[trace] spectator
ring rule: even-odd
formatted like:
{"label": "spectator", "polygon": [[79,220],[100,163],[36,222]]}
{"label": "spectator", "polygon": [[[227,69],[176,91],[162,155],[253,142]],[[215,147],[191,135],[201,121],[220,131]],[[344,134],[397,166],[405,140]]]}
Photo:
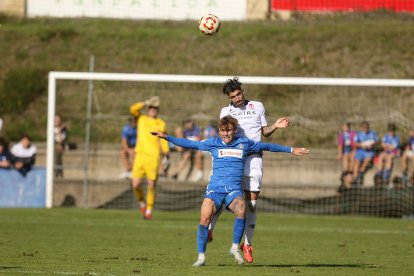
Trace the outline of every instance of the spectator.
{"label": "spectator", "polygon": [[351,171],[344,171],[341,175],[340,179],[341,183],[337,191],[339,193],[337,194],[342,194],[346,191],[352,188],[353,182],[353,176]]}
{"label": "spectator", "polygon": [[402,156],[402,162],[403,178],[408,179],[408,173],[409,171],[408,166],[408,162],[411,160],[413,178],[414,176],[414,129],[413,129],[409,131],[409,136],[407,144],[405,148],[405,150]]}
{"label": "spectator", "polygon": [[36,146],[31,143],[31,139],[29,135],[23,134],[21,137],[20,142],[16,144],[12,147],[11,152],[13,160],[13,164],[16,169],[24,176],[30,171],[35,162],[37,150]]}
{"label": "spectator", "polygon": [[341,131],[338,135],[338,153],[337,158],[338,160],[342,160],[342,169],[344,172],[347,171],[352,171],[353,167],[353,164],[355,156],[355,144],[354,139],[356,134],[355,131],[351,130],[351,126],[350,123],[344,123],[341,127]]}
{"label": "spectator", "polygon": [[381,175],[376,174],[374,177],[374,188],[379,189],[383,188],[383,179]]}
{"label": "spectator", "polygon": [[6,140],[2,137],[0,137],[0,169],[10,169],[12,157],[8,149],[8,144]]}
{"label": "spectator", "polygon": [[393,165],[393,161],[396,156],[398,156],[399,152],[400,138],[396,134],[396,128],[395,124],[391,123],[388,126],[388,134],[382,138],[381,146],[383,150],[380,154],[378,160],[377,166],[377,170],[376,174],[382,176],[384,184],[388,184],[390,178],[391,172]]}
{"label": "spectator", "polygon": [[3,124],[3,120],[4,119],[0,118],[0,135],[2,130]]}
{"label": "spectator", "polygon": [[208,126],[204,129],[204,139],[212,138],[214,137],[218,137],[217,127],[217,123],[215,121],[211,121]]}
{"label": "spectator", "polygon": [[378,137],[375,131],[370,130],[370,126],[368,122],[361,122],[361,129],[354,138],[356,150],[354,161],[354,178],[357,185],[363,185],[363,177],[374,156],[374,148],[378,140]]}
{"label": "spectator", "polygon": [[128,119],[128,123],[124,126],[122,130],[121,147],[121,159],[124,166],[125,171],[120,174],[120,178],[132,178],[133,161],[135,157],[135,148],[137,140],[137,118],[132,116]]}
{"label": "spectator", "polygon": [[404,187],[403,182],[403,181],[402,177],[398,176],[395,176],[392,181],[394,189],[400,190],[401,189]]}
{"label": "spectator", "polygon": [[[177,180],[179,172],[183,171],[190,160],[190,169],[186,177],[187,180],[192,170],[193,166],[193,159],[195,164],[196,169],[195,176],[193,180],[196,182],[201,180],[203,176],[203,157],[202,152],[190,149],[177,149],[183,152],[178,168],[177,172],[171,177]],[[183,128],[180,134],[180,129],[176,130],[177,137],[181,138],[185,138],[192,141],[202,141],[201,133],[201,129],[196,126],[193,120],[187,120],[183,122]]]}
{"label": "spectator", "polygon": [[60,115],[56,115],[55,118],[54,132],[55,152],[55,177],[59,177],[63,178],[63,155],[68,135],[67,129],[62,123],[62,121]]}

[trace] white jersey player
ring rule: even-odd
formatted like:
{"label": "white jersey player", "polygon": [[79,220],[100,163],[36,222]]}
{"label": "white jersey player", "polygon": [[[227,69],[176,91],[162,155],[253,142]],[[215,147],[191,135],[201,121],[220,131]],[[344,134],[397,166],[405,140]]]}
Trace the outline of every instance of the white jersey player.
{"label": "white jersey player", "polygon": [[[230,105],[221,109],[220,118],[229,115],[237,119],[239,123],[237,136],[246,137],[260,143],[262,135],[268,138],[277,128],[285,128],[289,126],[289,120],[285,117],[279,119],[269,127],[265,114],[265,109],[262,103],[257,101],[249,101],[245,99],[241,84],[236,76],[232,79],[228,79],[223,88],[223,94],[227,95],[230,101]],[[251,244],[256,222],[256,204],[260,191],[262,179],[262,153],[255,153],[248,156],[245,163],[244,172],[243,183],[242,183],[247,206],[246,211],[245,242],[241,246],[243,250],[244,256],[247,262],[253,262],[252,249]],[[209,240],[212,241],[212,232],[219,216],[221,212],[221,210],[214,216],[210,227],[209,236]]]}

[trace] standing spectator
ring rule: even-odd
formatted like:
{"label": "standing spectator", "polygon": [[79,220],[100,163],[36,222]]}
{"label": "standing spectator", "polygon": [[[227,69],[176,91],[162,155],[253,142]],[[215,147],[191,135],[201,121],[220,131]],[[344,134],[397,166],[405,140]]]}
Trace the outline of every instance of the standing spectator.
{"label": "standing spectator", "polygon": [[[140,205],[141,212],[145,219],[152,219],[152,212],[155,202],[156,186],[156,182],[158,178],[161,153],[164,157],[169,154],[168,142],[165,140],[151,135],[151,132],[157,132],[166,133],[166,122],[158,117],[160,101],[158,96],[155,96],[143,102],[137,102],[130,107],[130,111],[133,116],[137,117],[137,134],[138,140],[135,149],[135,157],[133,165],[132,185],[135,196]],[[144,200],[143,190],[141,186],[143,177],[146,177],[147,191],[146,200]],[[142,109],[147,106],[147,114],[142,114]]]}
{"label": "standing spectator", "polygon": [[353,169],[353,164],[355,156],[355,144],[354,139],[356,134],[355,131],[351,130],[351,126],[349,122],[342,124],[341,128],[341,132],[338,135],[338,153],[337,158],[338,160],[342,160],[342,170],[343,172],[348,171],[352,171]]}
{"label": "standing spectator", "polygon": [[396,128],[395,124],[391,123],[388,126],[388,134],[382,138],[381,146],[383,150],[380,154],[377,165],[377,173],[375,174],[382,176],[383,180],[383,184],[388,184],[390,177],[394,158],[399,155],[400,138],[396,134]]}
{"label": "standing spectator", "polygon": [[62,121],[60,115],[56,115],[55,118],[54,132],[55,152],[55,177],[59,177],[63,178],[63,155],[68,135],[67,129],[62,123]]}
{"label": "standing spectator", "polygon": [[[177,171],[172,177],[173,179],[177,179],[179,172],[185,169],[186,165],[190,160],[190,169],[187,175],[186,180],[190,174],[193,167],[193,159],[195,164],[196,170],[194,180],[192,180],[196,182],[201,180],[203,176],[203,156],[201,151],[197,151],[192,149],[184,149]],[[182,133],[179,133],[179,129],[176,133],[181,135],[177,136],[193,141],[202,141],[202,136],[201,129],[195,125],[194,120],[187,120],[183,122],[183,128]]]}
{"label": "standing spectator", "polygon": [[356,150],[354,162],[354,178],[357,185],[363,185],[363,177],[375,154],[374,149],[375,145],[378,141],[378,137],[375,131],[370,130],[370,126],[368,122],[365,121],[361,123],[361,129],[354,138]]}
{"label": "standing spectator", "polygon": [[12,157],[8,149],[8,144],[6,140],[2,137],[0,137],[0,169],[10,169]]}
{"label": "standing spectator", "polygon": [[23,134],[21,137],[20,142],[16,144],[12,147],[11,152],[13,160],[13,164],[16,169],[24,176],[30,171],[35,162],[37,150],[36,146],[31,143],[31,139],[29,135]]}
{"label": "standing spectator", "polygon": [[137,140],[137,121],[136,117],[131,116],[128,120],[128,124],[125,125],[122,130],[121,147],[121,159],[124,165],[125,171],[120,174],[120,178],[132,178],[132,171],[133,163],[135,156],[135,148]]}
{"label": "standing spectator", "polygon": [[404,179],[408,179],[408,171],[409,173],[408,165],[408,161],[412,160],[411,161],[413,177],[414,177],[414,129],[413,129],[409,131],[409,136],[407,144],[405,148],[405,150],[402,156],[402,163],[403,177]]}

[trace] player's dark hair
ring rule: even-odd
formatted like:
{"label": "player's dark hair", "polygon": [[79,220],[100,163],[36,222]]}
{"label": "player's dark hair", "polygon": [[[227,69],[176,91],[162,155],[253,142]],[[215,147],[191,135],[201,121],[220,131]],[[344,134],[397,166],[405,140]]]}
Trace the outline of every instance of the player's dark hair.
{"label": "player's dark hair", "polygon": [[243,84],[239,81],[238,77],[235,77],[231,79],[227,79],[224,85],[223,90],[223,94],[228,95],[228,94],[237,90],[243,91],[242,90],[241,85]]}
{"label": "player's dark hair", "polygon": [[237,129],[238,121],[237,119],[229,115],[228,115],[220,119],[220,120],[218,124],[219,129],[221,129],[223,127],[227,127],[228,125],[232,125],[234,129]]}

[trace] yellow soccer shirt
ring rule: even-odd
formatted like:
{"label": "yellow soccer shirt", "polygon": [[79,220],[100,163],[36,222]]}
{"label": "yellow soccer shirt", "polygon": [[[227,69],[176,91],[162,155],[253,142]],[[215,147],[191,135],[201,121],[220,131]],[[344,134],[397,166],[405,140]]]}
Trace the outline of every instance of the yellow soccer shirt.
{"label": "yellow soccer shirt", "polygon": [[165,121],[159,118],[152,118],[146,115],[141,113],[140,110],[144,107],[144,103],[138,102],[130,107],[131,112],[134,116],[138,117],[137,126],[137,139],[138,141],[135,148],[135,152],[139,155],[140,154],[146,154],[158,158],[160,154],[160,152],[167,153],[169,152],[168,143],[166,140],[157,137],[150,134],[150,132],[161,132],[166,133],[166,125]]}

